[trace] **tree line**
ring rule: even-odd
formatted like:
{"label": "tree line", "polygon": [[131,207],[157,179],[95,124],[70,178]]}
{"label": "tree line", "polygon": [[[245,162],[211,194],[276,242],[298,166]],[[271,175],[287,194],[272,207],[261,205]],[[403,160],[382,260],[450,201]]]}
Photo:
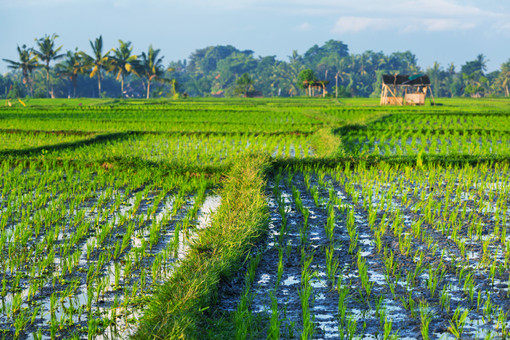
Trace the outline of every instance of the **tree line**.
{"label": "tree line", "polygon": [[472,97],[509,96],[510,76],[510,59],[495,72],[487,72],[487,58],[481,54],[457,68],[453,63],[445,67],[436,62],[428,69],[421,69],[417,63],[417,57],[409,51],[386,54],[369,50],[360,54],[349,53],[348,46],[340,41],[330,40],[321,45],[314,45],[301,55],[296,50],[285,60],[280,60],[273,56],[255,56],[252,50],[240,50],[232,46],[211,46],[194,51],[189,58],[164,65],[160,50],[150,46],[146,52],[135,54],[131,42],[119,40],[117,47],[105,50],[101,36],[90,41],[90,51],[70,50],[62,54],[62,47],[57,44],[58,35],[52,34],[35,40],[35,47],[22,46],[17,48],[18,60],[3,59],[11,71],[0,78],[0,97],[128,97],[141,98],[187,95],[194,96],[227,96],[246,95],[251,92],[264,96],[294,96],[306,94],[302,78],[326,81],[328,94],[344,97],[362,97],[379,96],[383,74],[406,74],[427,73],[431,80],[434,94],[439,97],[468,96]]}
{"label": "tree line", "polygon": [[[4,87],[6,97],[20,97],[28,95],[32,97],[49,97],[53,98],[59,96],[76,97],[80,78],[96,79],[97,83],[97,91],[93,91],[87,96],[96,97],[114,96],[119,97],[126,96],[125,81],[132,76],[138,78],[146,98],[150,97],[152,84],[156,82],[163,83],[173,82],[165,76],[167,70],[163,64],[163,57],[160,57],[160,49],[154,49],[152,45],[144,52],[139,55],[133,54],[132,43],[119,40],[119,47],[105,50],[102,36],[90,41],[90,53],[76,50],[60,53],[63,46],[57,46],[56,41],[59,35],[53,34],[35,40],[36,44],[34,48],[25,46],[17,47],[18,60],[3,59],[13,72],[0,79]],[[108,75],[120,84],[120,91],[112,90],[111,80],[106,93],[103,84]],[[136,96],[141,96],[139,89]],[[68,88],[72,87],[72,95]],[[33,74],[40,70],[39,74]],[[90,83],[85,86],[90,87]]]}

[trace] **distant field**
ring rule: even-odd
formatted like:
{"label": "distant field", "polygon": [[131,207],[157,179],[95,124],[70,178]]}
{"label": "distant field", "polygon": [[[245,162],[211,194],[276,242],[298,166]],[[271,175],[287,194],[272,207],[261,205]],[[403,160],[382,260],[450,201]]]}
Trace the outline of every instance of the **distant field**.
{"label": "distant field", "polygon": [[7,338],[234,338],[491,338],[509,337],[510,322],[510,99],[437,99],[441,105],[417,107],[380,107],[377,99],[276,99],[191,99],[187,100],[33,99],[0,108],[0,336]]}

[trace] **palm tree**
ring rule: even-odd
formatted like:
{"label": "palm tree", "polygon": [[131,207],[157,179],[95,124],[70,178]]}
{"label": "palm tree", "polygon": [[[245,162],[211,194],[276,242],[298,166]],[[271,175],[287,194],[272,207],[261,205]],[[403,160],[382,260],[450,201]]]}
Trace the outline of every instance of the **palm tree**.
{"label": "palm tree", "polygon": [[163,76],[165,72],[163,65],[163,57],[159,58],[160,49],[153,49],[152,45],[150,45],[147,54],[143,51],[140,57],[141,59],[139,69],[139,74],[147,79],[147,89],[146,98],[149,99],[150,95],[150,90],[152,80],[156,80],[167,81]]}
{"label": "palm tree", "polygon": [[500,73],[502,87],[505,89],[505,93],[506,97],[510,96],[509,86],[510,82],[510,60],[501,65],[501,75]]}
{"label": "palm tree", "polygon": [[38,67],[37,58],[33,55],[33,51],[27,48],[25,44],[20,48],[18,45],[17,49],[19,57],[19,62],[7,59],[2,59],[9,64],[8,68],[15,70],[21,70],[23,78],[23,83],[28,86],[30,90],[31,96],[33,96],[33,90],[31,82],[30,76],[33,70]]}
{"label": "palm tree", "polygon": [[487,63],[488,61],[484,54],[479,54],[476,59],[476,61],[480,66],[480,70],[483,72],[487,70]]}
{"label": "palm tree", "polygon": [[69,77],[72,83],[73,87],[73,97],[76,97],[77,79],[79,74],[87,73],[88,67],[80,52],[76,51],[75,52],[67,51],[66,58],[63,62],[57,65],[57,72],[60,76]]}
{"label": "palm tree", "polygon": [[131,73],[136,73],[137,60],[137,56],[131,54],[132,52],[131,42],[125,42],[119,39],[119,47],[113,51],[114,55],[111,59],[112,59],[112,67],[116,75],[116,79],[121,81],[121,96],[125,95],[124,94],[124,82],[125,76]]}
{"label": "palm tree", "polygon": [[55,47],[55,39],[58,38],[58,35],[54,34],[51,36],[46,35],[42,38],[35,40],[38,48],[38,50],[34,50],[33,52],[40,62],[43,63],[42,66],[46,72],[46,82],[48,97],[52,96],[52,92],[50,89],[50,63],[55,60],[62,58],[65,54],[58,54],[62,47],[63,46]]}
{"label": "palm tree", "polygon": [[108,71],[108,64],[110,60],[109,54],[111,50],[110,50],[103,54],[103,40],[101,35],[93,41],[89,41],[92,49],[92,56],[87,55],[87,54],[82,52],[81,55],[89,66],[90,72],[90,79],[97,75],[98,83],[98,97],[102,96],[101,95],[101,90],[102,70]]}

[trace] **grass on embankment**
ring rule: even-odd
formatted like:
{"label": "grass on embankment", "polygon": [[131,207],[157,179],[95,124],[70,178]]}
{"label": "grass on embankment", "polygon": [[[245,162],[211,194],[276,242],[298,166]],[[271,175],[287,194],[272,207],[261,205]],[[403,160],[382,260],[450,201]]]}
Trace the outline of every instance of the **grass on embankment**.
{"label": "grass on embankment", "polygon": [[174,274],[169,279],[155,294],[140,323],[138,331],[134,338],[138,339],[189,338],[196,338],[201,331],[200,326],[205,316],[203,312],[213,303],[219,284],[223,278],[229,277],[238,269],[251,247],[264,231],[267,222],[266,199],[263,193],[265,183],[263,174],[268,164],[267,158],[257,157],[238,161],[229,173],[220,192],[222,203],[213,218],[211,226],[200,233],[196,242],[192,245],[188,255],[175,270]]}
{"label": "grass on embankment", "polygon": [[334,158],[339,155],[341,148],[342,144],[340,138],[333,133],[332,129],[327,128],[323,128],[314,133],[311,138],[311,144],[314,149],[315,153],[315,158]]}

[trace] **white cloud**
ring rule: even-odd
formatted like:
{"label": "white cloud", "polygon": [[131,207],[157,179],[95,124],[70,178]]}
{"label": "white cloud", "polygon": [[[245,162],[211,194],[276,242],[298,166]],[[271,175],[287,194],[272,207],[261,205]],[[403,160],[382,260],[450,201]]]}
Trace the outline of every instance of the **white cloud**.
{"label": "white cloud", "polygon": [[445,31],[468,30],[476,27],[476,23],[472,22],[466,22],[461,20],[447,19],[424,19],[423,22],[426,30],[432,32]]}
{"label": "white cloud", "polygon": [[312,26],[309,22],[305,22],[301,24],[296,27],[296,30],[301,31],[310,31],[312,27]]}
{"label": "white cloud", "polygon": [[471,5],[464,4],[460,4],[455,1],[449,0],[405,0],[401,1],[397,1],[398,4],[389,7],[396,10],[400,9],[401,12],[416,15],[430,16],[431,15],[439,17],[452,17],[479,16],[495,15],[493,13]]}
{"label": "white cloud", "polygon": [[[215,15],[232,15],[232,13],[268,13],[297,18],[304,23],[292,29],[299,31],[307,31],[314,27],[320,27],[316,17],[331,19],[338,18],[331,29],[332,33],[354,33],[371,29],[376,30],[389,29],[401,32],[414,32],[418,31],[431,32],[460,31],[472,29],[476,27],[488,32],[494,29],[498,32],[508,32],[510,19],[510,1],[506,0],[501,3],[494,0],[490,4],[474,0],[349,0],[288,0],[145,0],[143,7],[169,8],[173,11],[181,11],[185,13],[198,9],[215,11]],[[53,7],[57,8],[61,6],[84,6],[83,0],[0,0],[0,11],[3,9]],[[138,0],[87,0],[89,2],[127,9],[134,8],[141,6]]]}
{"label": "white cloud", "polygon": [[423,31],[432,32],[455,31],[462,31],[472,29],[476,27],[477,23],[470,21],[468,22],[456,19],[443,18],[437,19],[436,18],[430,19],[418,19],[417,17],[413,24],[409,24],[404,27],[402,31],[407,33],[412,32],[416,32]]}
{"label": "white cloud", "polygon": [[391,24],[387,19],[379,18],[360,17],[350,16],[343,16],[338,19],[335,24],[332,30],[333,33],[355,33],[369,29],[383,29],[387,27]]}

